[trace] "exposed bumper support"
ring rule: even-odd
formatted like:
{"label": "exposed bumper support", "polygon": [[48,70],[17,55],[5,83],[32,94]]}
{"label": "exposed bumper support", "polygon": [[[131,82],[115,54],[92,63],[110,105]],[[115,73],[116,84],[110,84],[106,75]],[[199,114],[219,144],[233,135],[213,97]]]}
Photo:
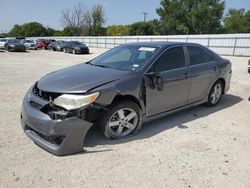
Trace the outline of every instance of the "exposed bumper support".
{"label": "exposed bumper support", "polygon": [[[37,144],[41,147],[50,152],[56,155],[66,155],[76,153],[83,151],[83,146],[85,137],[88,131],[93,124],[89,122],[83,120],[77,117],[73,117],[62,120],[53,120],[46,114],[31,106],[28,100],[28,95],[26,95],[23,102],[21,116],[21,123],[24,130],[27,136]],[[60,138],[60,142],[55,142],[51,141],[55,138]]]}

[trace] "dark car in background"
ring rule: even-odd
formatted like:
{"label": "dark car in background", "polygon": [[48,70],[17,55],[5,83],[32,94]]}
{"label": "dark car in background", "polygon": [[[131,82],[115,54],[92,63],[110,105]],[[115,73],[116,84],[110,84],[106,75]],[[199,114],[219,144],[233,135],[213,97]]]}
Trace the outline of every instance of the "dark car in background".
{"label": "dark car in background", "polygon": [[78,41],[69,41],[71,42],[66,42],[65,47],[64,45],[63,51],[66,53],[81,54],[89,54],[89,48],[84,44]]}
{"label": "dark car in background", "polygon": [[16,39],[9,39],[5,44],[5,50],[12,52],[16,51],[19,52],[24,52],[26,51],[26,47],[22,42],[21,44],[20,40]]}
{"label": "dark car in background", "polygon": [[62,41],[54,41],[56,42],[52,42],[52,43],[48,45],[48,49],[54,51],[63,51],[63,49],[67,43],[68,42]]}
{"label": "dark car in background", "polygon": [[112,139],[120,139],[134,134],[140,129],[143,122],[201,104],[205,104],[211,107],[218,104],[222,96],[229,90],[232,71],[230,61],[225,59],[203,46],[191,43],[159,42],[147,42],[143,43],[134,43],[122,45],[113,49],[86,63],[77,65],[54,72],[47,75],[42,78],[31,87],[24,98],[22,106],[21,119],[22,126],[27,136],[40,146],[56,155],[65,155],[83,151],[83,145],[85,136],[89,129],[94,125],[99,125],[105,137]]}

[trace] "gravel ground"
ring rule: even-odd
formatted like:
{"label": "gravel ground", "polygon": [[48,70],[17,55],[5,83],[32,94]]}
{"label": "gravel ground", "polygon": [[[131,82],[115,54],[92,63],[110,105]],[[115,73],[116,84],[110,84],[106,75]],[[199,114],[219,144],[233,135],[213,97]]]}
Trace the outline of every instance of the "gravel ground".
{"label": "gravel ground", "polygon": [[86,153],[79,154],[63,157],[57,157],[41,149],[25,136],[21,128],[19,119],[22,98],[29,87],[42,76],[52,71],[86,61],[105,51],[98,49],[90,49],[94,53],[90,55],[76,55],[45,51],[32,51],[25,53],[18,53],[0,52],[0,165],[0,187],[92,187],[188,187],[200,187],[250,188],[250,103],[247,99],[250,95],[250,76],[247,72],[247,64],[248,58],[242,57],[227,57],[233,62],[233,76],[229,93],[223,97],[221,103],[217,107],[209,108],[202,105],[149,123],[145,124],[139,134],[133,137],[121,140],[106,140],[96,128],[91,129],[86,139],[85,145]]}

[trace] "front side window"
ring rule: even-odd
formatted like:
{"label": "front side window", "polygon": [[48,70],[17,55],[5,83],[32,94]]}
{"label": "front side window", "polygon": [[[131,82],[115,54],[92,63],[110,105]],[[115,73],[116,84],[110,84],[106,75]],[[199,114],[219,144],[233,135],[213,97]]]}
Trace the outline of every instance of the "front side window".
{"label": "front side window", "polygon": [[190,59],[190,63],[191,65],[195,65],[202,64],[208,62],[213,61],[212,57],[202,48],[197,46],[187,46],[187,48],[189,55]]}
{"label": "front side window", "polygon": [[185,67],[186,65],[185,61],[185,57],[183,49],[183,47],[174,47],[170,49],[169,49],[163,53],[155,63],[154,66],[154,71],[157,72],[161,72],[175,69]]}

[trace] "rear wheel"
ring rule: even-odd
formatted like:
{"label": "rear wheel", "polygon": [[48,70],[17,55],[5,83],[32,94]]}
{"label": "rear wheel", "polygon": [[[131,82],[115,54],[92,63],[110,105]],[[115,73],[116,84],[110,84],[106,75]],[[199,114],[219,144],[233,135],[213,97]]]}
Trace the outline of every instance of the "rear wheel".
{"label": "rear wheel", "polygon": [[223,89],[224,87],[222,82],[221,81],[217,81],[212,87],[209,94],[208,98],[208,102],[205,104],[208,106],[212,106],[210,107],[217,105],[219,102],[223,93]]}
{"label": "rear wheel", "polygon": [[136,133],[141,127],[142,122],[141,121],[141,111],[138,105],[135,103],[131,101],[127,100],[123,100],[118,103],[116,103],[109,107],[109,111],[105,111],[102,116],[100,122],[101,127],[103,131],[103,133],[106,138],[113,139],[120,139],[131,135]]}

